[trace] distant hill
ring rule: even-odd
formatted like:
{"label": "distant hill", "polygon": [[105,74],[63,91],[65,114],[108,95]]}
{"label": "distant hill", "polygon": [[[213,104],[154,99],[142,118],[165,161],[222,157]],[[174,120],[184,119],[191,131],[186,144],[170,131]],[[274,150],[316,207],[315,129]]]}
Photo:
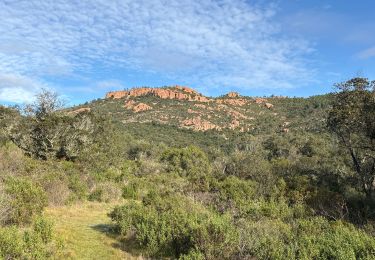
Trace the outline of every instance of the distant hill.
{"label": "distant hill", "polygon": [[324,122],[322,121],[329,106],[330,95],[315,96],[308,98],[294,98],[274,96],[265,98],[242,96],[234,91],[220,97],[207,97],[188,87],[172,86],[171,87],[153,88],[144,87],[127,90],[108,92],[103,99],[97,100],[71,109],[76,112],[90,110],[95,113],[115,119],[124,124],[137,123],[148,123],[173,126],[183,129],[190,129],[194,131],[215,131],[224,133],[231,132],[238,132],[255,134],[264,133],[275,133],[286,134],[292,131],[305,131],[318,132],[323,130]]}

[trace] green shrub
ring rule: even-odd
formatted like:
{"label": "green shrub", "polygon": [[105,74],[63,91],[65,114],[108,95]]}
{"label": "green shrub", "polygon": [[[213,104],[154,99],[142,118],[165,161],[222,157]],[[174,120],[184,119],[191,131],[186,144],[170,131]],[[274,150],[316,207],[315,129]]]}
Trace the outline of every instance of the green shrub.
{"label": "green shrub", "polygon": [[52,257],[59,252],[53,240],[53,231],[51,222],[42,218],[38,218],[35,222],[32,228],[22,231],[18,228],[14,226],[0,228],[0,259],[45,259],[54,258]]}
{"label": "green shrub", "polygon": [[92,201],[105,202],[109,202],[118,200],[121,196],[121,190],[117,187],[115,183],[105,182],[107,183],[101,183],[97,185],[97,186],[88,197],[88,200]]}
{"label": "green shrub", "polygon": [[10,224],[16,224],[20,225],[25,224],[30,224],[34,217],[40,215],[45,206],[47,206],[47,198],[45,193],[42,188],[35,184],[27,180],[21,179],[10,179],[6,181],[5,192],[10,195],[9,202],[11,206],[11,210],[7,222]]}
{"label": "green shrub", "polygon": [[81,178],[78,174],[71,174],[73,175],[69,176],[69,182],[68,186],[69,188],[72,192],[69,199],[70,201],[81,200],[87,198],[88,189],[87,185]]}
{"label": "green shrub", "polygon": [[221,182],[220,181],[218,186],[219,192],[219,197],[221,202],[219,207],[224,205],[225,208],[232,208],[230,209],[238,211],[238,214],[242,214],[246,213],[249,205],[254,198],[255,192],[255,183],[251,181],[242,180],[234,176],[230,176],[225,179]]}
{"label": "green shrub", "polygon": [[125,199],[137,199],[139,196],[137,188],[137,184],[136,186],[135,183],[130,183],[123,187],[122,193],[122,197]]}
{"label": "green shrub", "polygon": [[300,235],[297,241],[300,255],[306,258],[329,259],[375,259],[375,239],[364,232],[355,228],[353,225],[338,221],[330,222],[322,218],[315,218],[310,220],[302,220],[298,222],[297,231]]}
{"label": "green shrub", "polygon": [[124,206],[115,208],[110,215],[112,220],[116,222],[120,233],[124,236],[128,235],[132,230],[135,231],[135,238],[145,249],[148,255],[155,257],[165,256],[182,257],[197,255],[210,259],[219,258],[229,258],[233,255],[237,239],[236,231],[228,216],[221,216],[209,211],[200,205],[196,204],[182,196],[174,195],[161,195],[152,191],[149,196],[145,198],[143,203],[131,202]]}
{"label": "green shrub", "polygon": [[44,243],[46,244],[52,241],[53,233],[53,223],[45,218],[40,217],[36,219],[33,226],[33,231],[37,234],[39,235],[43,242]]}
{"label": "green shrub", "polygon": [[189,146],[185,148],[172,148],[167,150],[163,153],[161,157],[161,161],[167,163],[167,172],[174,172],[178,173],[181,177],[187,177],[192,183],[193,189],[206,191],[209,187],[209,177],[211,173],[211,168],[210,163],[206,154],[202,150],[197,147],[193,146]]}
{"label": "green shrub", "polygon": [[204,256],[200,251],[196,250],[191,250],[186,254],[182,255],[178,258],[181,260],[204,260],[205,258]]}
{"label": "green shrub", "polygon": [[88,199],[90,201],[97,201],[101,202],[102,201],[103,191],[102,189],[96,189],[91,193],[89,194]]}
{"label": "green shrub", "polygon": [[19,230],[15,227],[14,226],[12,227],[0,228],[0,258],[5,259],[18,259],[22,257],[24,248],[24,242],[22,238],[19,234]]}
{"label": "green shrub", "polygon": [[339,221],[335,222],[330,222],[323,218],[319,217],[317,218],[297,220],[296,222],[288,224],[278,220],[263,220],[256,222],[247,222],[245,221],[240,224],[240,246],[241,250],[240,255],[244,258],[251,256],[261,259],[374,259],[375,253],[375,239],[351,225]]}

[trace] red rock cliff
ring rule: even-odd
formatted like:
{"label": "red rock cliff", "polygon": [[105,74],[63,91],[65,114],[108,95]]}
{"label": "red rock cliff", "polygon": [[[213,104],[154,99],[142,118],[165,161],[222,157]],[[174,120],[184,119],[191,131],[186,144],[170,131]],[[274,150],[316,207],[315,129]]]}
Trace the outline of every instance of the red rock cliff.
{"label": "red rock cliff", "polygon": [[173,88],[149,88],[145,87],[139,88],[134,88],[129,90],[109,92],[106,94],[106,98],[112,98],[117,99],[127,97],[136,97],[140,96],[151,95],[159,97],[163,99],[173,99],[193,101],[206,102],[211,101],[207,97],[203,96],[199,93],[192,89],[187,87],[177,86]]}

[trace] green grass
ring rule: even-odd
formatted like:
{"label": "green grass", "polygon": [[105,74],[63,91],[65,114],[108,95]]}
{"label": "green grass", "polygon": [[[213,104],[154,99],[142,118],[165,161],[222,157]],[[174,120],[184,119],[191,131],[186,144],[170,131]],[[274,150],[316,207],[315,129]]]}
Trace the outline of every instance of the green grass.
{"label": "green grass", "polygon": [[65,247],[63,259],[142,259],[142,257],[133,255],[124,250],[129,250],[130,244],[126,245],[127,242],[119,242],[113,234],[111,230],[111,220],[107,215],[116,204],[112,204],[88,202],[71,206],[51,207],[46,210],[45,215],[53,220],[55,224],[55,233],[63,242]]}

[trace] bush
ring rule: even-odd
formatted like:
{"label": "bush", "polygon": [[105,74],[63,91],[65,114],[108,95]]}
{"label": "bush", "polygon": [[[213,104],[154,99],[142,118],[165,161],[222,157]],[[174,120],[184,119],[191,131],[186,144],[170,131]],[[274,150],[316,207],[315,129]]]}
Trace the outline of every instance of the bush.
{"label": "bush", "polygon": [[373,259],[375,252],[375,239],[351,225],[339,221],[335,222],[330,222],[323,218],[317,216],[317,218],[297,220],[295,223],[285,223],[279,220],[264,220],[256,222],[242,222],[240,225],[240,247],[241,249],[240,254],[241,258],[252,256],[258,259]]}
{"label": "bush", "polygon": [[225,210],[229,209],[233,212],[234,211],[238,214],[242,214],[246,213],[248,207],[254,198],[255,192],[255,183],[251,181],[242,180],[234,176],[231,176],[226,178],[218,184],[219,196],[220,201],[218,206],[217,204],[218,209]]}
{"label": "bush", "polygon": [[71,197],[71,192],[66,182],[67,181],[55,179],[57,180],[52,180],[47,183],[44,183],[43,185],[47,194],[48,200],[48,204],[51,205],[58,206],[65,205]]}
{"label": "bush", "polygon": [[14,226],[8,227],[0,228],[0,259],[48,259],[58,253],[58,249],[53,240],[53,236],[52,223],[42,218],[38,218],[35,222],[32,228],[22,231]]}
{"label": "bush", "polygon": [[44,243],[46,244],[52,241],[53,229],[53,223],[45,218],[40,217],[36,219],[33,228],[34,232],[39,235],[43,242]]}
{"label": "bush", "polygon": [[69,182],[68,186],[69,188],[72,192],[69,199],[70,201],[81,200],[87,198],[88,188],[87,189],[87,184],[83,181],[79,175],[75,174],[69,176]]}
{"label": "bush", "polygon": [[5,187],[0,182],[0,226],[5,224],[9,221],[12,208],[10,202],[10,196],[5,191]]}
{"label": "bush", "polygon": [[0,228],[0,257],[4,259],[20,259],[23,255],[24,246],[24,242],[19,234],[19,232],[16,227],[7,227],[5,228]]}
{"label": "bush", "polygon": [[176,195],[161,195],[152,191],[149,196],[145,198],[142,204],[135,202],[130,202],[124,206],[115,208],[110,215],[112,219],[117,225],[120,234],[127,237],[133,230],[135,233],[135,238],[145,249],[149,256],[158,257],[166,256],[187,259],[193,259],[192,256],[203,256],[208,259],[223,258],[230,258],[234,252],[237,239],[236,230],[232,224],[230,218],[226,216],[221,216],[209,211],[200,205],[195,203],[184,197]]}
{"label": "bush", "polygon": [[5,187],[5,191],[9,196],[9,202],[11,206],[11,210],[8,218],[6,222],[9,224],[16,224],[21,225],[26,224],[30,224],[34,217],[40,215],[45,206],[47,206],[47,197],[45,193],[42,188],[31,182],[27,180],[21,179],[10,179],[6,181]]}
{"label": "bush", "polygon": [[185,148],[172,148],[167,150],[163,153],[161,157],[161,161],[167,163],[167,172],[174,172],[178,173],[182,177],[187,177],[192,184],[193,189],[206,191],[209,187],[209,177],[211,172],[211,168],[210,163],[206,154],[201,150],[197,147],[193,146],[189,146]]}
{"label": "bush", "polygon": [[123,187],[122,193],[122,197],[125,199],[137,199],[139,196],[138,192],[137,187],[134,183],[130,183]]}
{"label": "bush", "polygon": [[117,187],[115,183],[111,183],[107,182],[108,183],[102,183],[98,185],[97,186],[89,196],[88,199],[91,201],[105,202],[109,202],[118,200],[121,196],[121,190]]}

